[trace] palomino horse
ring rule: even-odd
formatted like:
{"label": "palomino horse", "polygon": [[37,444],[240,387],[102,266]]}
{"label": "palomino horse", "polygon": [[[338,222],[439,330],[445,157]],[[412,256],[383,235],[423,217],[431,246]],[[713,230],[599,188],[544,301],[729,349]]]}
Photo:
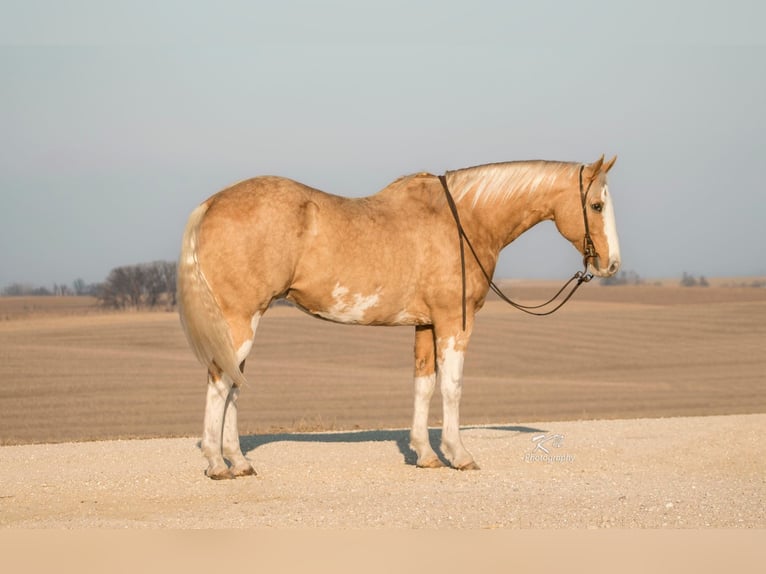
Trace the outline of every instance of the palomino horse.
{"label": "palomino horse", "polygon": [[[202,450],[208,461],[207,476],[217,479],[254,474],[253,468],[241,451],[237,426],[237,397],[244,380],[244,362],[251,350],[258,322],[273,300],[284,297],[312,316],[340,323],[370,325],[406,325],[415,326],[414,411],[411,440],[419,468],[443,465],[429,443],[427,425],[429,404],[438,378],[443,399],[442,454],[455,469],[478,469],[458,432],[464,356],[474,325],[474,314],[483,306],[489,287],[477,259],[491,277],[501,249],[538,222],[553,219],[560,233],[582,253],[591,273],[604,277],[617,272],[620,256],[611,197],[608,193],[606,175],[616,158],[604,163],[603,157],[591,164],[538,161],[491,164],[448,172],[441,179],[425,172],[400,178],[373,196],[351,199],[331,195],[281,177],[260,177],[241,182],[209,198],[193,211],[185,228],[178,272],[178,298],[181,321],[193,351],[209,373]],[[460,240],[448,202],[450,191],[465,234],[477,258],[466,258],[461,270]]]}

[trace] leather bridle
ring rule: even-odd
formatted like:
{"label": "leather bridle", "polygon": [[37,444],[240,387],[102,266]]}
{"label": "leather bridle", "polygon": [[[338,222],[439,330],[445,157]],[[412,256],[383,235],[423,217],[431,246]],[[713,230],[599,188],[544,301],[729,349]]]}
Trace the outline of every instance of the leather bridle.
{"label": "leather bridle", "polygon": [[[589,260],[597,258],[598,254],[590,234],[587,212],[587,199],[593,180],[591,180],[585,190],[583,184],[583,171],[585,166],[581,165],[579,169],[579,189],[585,228],[585,232],[583,240],[583,270],[577,271],[559,290],[556,294],[547,301],[538,305],[523,305],[512,300],[501,291],[480,261],[476,252],[465,232],[460,220],[456,204],[447,184],[446,175],[437,176],[445,192],[447,202],[457,227],[460,247],[462,287],[462,327],[464,332],[466,328],[466,273],[464,244],[467,244],[475,260],[486,280],[490,288],[499,298],[513,307],[526,313],[537,316],[545,316],[550,315],[562,307],[572,296],[581,284],[589,282],[594,276],[587,270]],[[576,283],[566,296],[553,309],[542,311],[541,309],[556,301],[568,286],[576,280]]]}
{"label": "leather bridle", "polygon": [[585,231],[583,241],[583,260],[584,266],[587,270],[587,265],[590,259],[596,259],[598,256],[596,249],[590,234],[588,217],[587,216],[587,197],[593,182],[592,178],[588,184],[587,189],[583,190],[583,171],[585,166],[581,165],[579,169],[579,187],[584,224]]}

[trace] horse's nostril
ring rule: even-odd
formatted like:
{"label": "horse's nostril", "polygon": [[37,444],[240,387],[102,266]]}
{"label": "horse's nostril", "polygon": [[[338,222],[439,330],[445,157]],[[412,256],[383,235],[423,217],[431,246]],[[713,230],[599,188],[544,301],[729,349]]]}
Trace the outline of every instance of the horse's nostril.
{"label": "horse's nostril", "polygon": [[608,271],[611,275],[617,272],[620,266],[620,263],[621,262],[617,261],[612,263],[609,267]]}

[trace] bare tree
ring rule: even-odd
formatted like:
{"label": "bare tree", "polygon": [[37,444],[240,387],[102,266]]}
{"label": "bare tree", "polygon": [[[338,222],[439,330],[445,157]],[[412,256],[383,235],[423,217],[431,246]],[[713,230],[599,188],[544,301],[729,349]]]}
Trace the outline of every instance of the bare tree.
{"label": "bare tree", "polygon": [[159,267],[153,264],[144,266],[144,283],[146,302],[147,306],[151,308],[155,307],[159,301],[161,296],[164,291],[164,286],[160,272]]}
{"label": "bare tree", "polygon": [[2,289],[2,296],[48,296],[54,294],[51,290],[46,287],[38,287],[32,284],[26,283],[18,283],[18,282],[9,285]]}
{"label": "bare tree", "polygon": [[33,286],[20,283],[14,283],[5,287],[2,292],[3,296],[22,296],[31,293]]}
{"label": "bare tree", "polygon": [[177,302],[176,300],[177,268],[177,263],[173,261],[163,261],[158,262],[161,268],[161,274],[163,279],[165,291],[169,296],[169,304],[171,307],[175,307]]}
{"label": "bare tree", "polygon": [[643,279],[634,271],[627,271],[623,270],[613,276],[605,278],[600,278],[599,283],[603,286],[639,285],[643,283]]}
{"label": "bare tree", "polygon": [[155,307],[163,302],[167,302],[171,306],[175,305],[175,284],[176,264],[172,262],[158,261],[157,262],[128,266],[124,266],[112,269],[107,278],[98,291],[97,295],[104,306],[120,309],[128,308]]}
{"label": "bare tree", "polygon": [[63,284],[53,283],[53,294],[57,296],[68,296],[72,295],[72,292],[68,285],[61,283]]}
{"label": "bare tree", "polygon": [[86,295],[88,290],[88,286],[82,278],[78,278],[73,281],[72,288],[75,294],[75,295],[79,296]]}

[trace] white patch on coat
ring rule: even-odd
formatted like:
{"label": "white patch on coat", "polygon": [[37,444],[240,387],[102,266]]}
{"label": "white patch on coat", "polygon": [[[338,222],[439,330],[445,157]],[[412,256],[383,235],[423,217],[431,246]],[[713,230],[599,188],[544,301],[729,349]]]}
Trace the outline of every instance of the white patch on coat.
{"label": "white patch on coat", "polygon": [[416,314],[411,313],[405,309],[398,312],[391,323],[394,325],[424,325],[430,323],[430,318],[425,315],[420,313]]}
{"label": "white patch on coat", "polygon": [[359,293],[349,294],[349,289],[337,283],[332,292],[334,303],[326,310],[317,312],[317,315],[329,320],[344,323],[358,323],[363,322],[367,310],[377,305],[380,299],[381,288],[377,289],[376,293],[369,295],[363,295]]}
{"label": "white patch on coat", "polygon": [[236,352],[236,357],[238,364],[245,360],[249,354],[252,348],[254,342],[254,338],[261,315],[258,311],[253,316],[251,320],[252,337],[244,342]]}

